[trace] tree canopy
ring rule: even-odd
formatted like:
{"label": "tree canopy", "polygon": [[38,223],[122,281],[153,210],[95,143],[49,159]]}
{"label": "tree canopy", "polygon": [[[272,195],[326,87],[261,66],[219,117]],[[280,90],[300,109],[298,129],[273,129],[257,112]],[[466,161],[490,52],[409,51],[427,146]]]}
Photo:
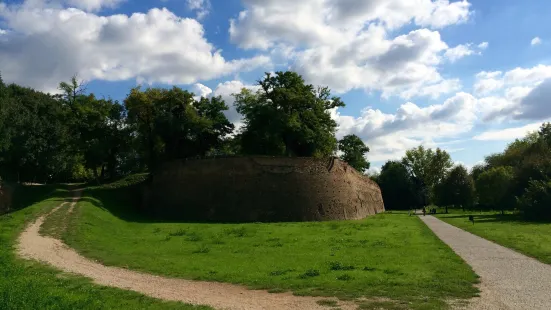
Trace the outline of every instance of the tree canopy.
{"label": "tree canopy", "polygon": [[365,154],[370,150],[359,137],[355,135],[345,135],[338,143],[338,148],[343,154],[341,157],[342,160],[346,162],[360,172],[364,172],[370,168],[370,164],[365,157]]}
{"label": "tree canopy", "polygon": [[326,87],[316,87],[306,83],[302,77],[294,72],[276,72],[274,76],[268,72],[262,80],[258,81],[259,88],[256,92],[246,89],[235,95],[235,104],[238,112],[243,115],[245,124],[240,136],[243,152],[247,154],[264,155],[305,156],[323,157],[332,155],[337,149],[337,141],[335,137],[336,123],[331,117],[330,110],[345,105],[338,97],[331,97],[330,90]]}

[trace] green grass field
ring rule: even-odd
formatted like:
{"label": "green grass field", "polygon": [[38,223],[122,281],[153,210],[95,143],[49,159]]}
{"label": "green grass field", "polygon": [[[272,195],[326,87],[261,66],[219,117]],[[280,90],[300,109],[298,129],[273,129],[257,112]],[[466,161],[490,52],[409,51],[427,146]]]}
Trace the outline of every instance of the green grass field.
{"label": "green grass field", "polygon": [[[502,215],[498,212],[465,212],[450,209],[451,214],[437,214],[437,217],[448,223],[477,235],[535,258],[547,264],[551,264],[551,223],[525,222],[519,215],[511,214]],[[474,226],[468,219],[468,215],[473,215],[475,219]]]}
{"label": "green grass field", "polygon": [[[0,217],[0,309],[162,309],[184,309],[188,310],[211,309],[207,307],[199,307],[173,302],[164,302],[135,293],[117,289],[103,287],[91,284],[87,279],[62,273],[38,263],[23,260],[16,257],[14,246],[18,235],[24,229],[25,225],[41,214],[50,210],[61,203],[67,194],[66,190],[60,189],[56,190],[52,187],[32,187],[21,189],[20,198],[17,202],[17,206],[20,210]],[[52,198],[45,199],[48,192]]]}
{"label": "green grass field", "polygon": [[[475,296],[478,291],[473,285],[478,279],[471,269],[430,231],[420,220],[405,213],[385,213],[360,221],[289,223],[212,224],[155,222],[136,215],[128,209],[128,202],[119,195],[122,189],[104,188],[86,191],[71,218],[67,230],[63,235],[64,241],[84,255],[106,264],[175,277],[242,284],[254,289],[266,289],[273,292],[291,291],[298,295],[335,296],[345,299],[378,297],[392,299],[392,301],[365,303],[361,306],[366,309],[382,306],[386,308],[441,309],[446,307],[446,300],[465,299]],[[46,226],[56,226],[60,217],[51,217]]]}

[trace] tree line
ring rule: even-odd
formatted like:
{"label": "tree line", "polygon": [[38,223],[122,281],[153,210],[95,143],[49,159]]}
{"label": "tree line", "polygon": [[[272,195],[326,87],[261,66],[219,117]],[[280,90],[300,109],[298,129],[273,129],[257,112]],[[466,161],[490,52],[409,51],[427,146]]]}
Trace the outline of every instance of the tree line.
{"label": "tree line", "polygon": [[136,172],[153,171],[162,162],[184,158],[239,155],[296,156],[326,157],[338,154],[362,173],[370,167],[364,155],[369,149],[358,136],[350,135],[338,141],[334,135],[338,124],[331,118],[330,109],[345,106],[340,98],[332,96],[329,88],[309,85],[296,72],[277,72],[263,76],[258,82],[258,90],[244,89],[234,95],[236,109],[243,117],[244,126],[238,131],[223,113],[229,108],[220,96],[197,98],[193,93],[178,87],[166,88],[132,88],[126,98],[121,102],[87,93],[84,85],[75,77],[59,84],[59,94],[51,94],[14,84],[5,84],[0,77],[0,177],[11,181],[40,183],[95,180],[99,182]]}
{"label": "tree line", "polygon": [[383,165],[380,174],[371,177],[380,185],[386,208],[399,210],[423,207],[432,204],[444,207],[456,207],[471,210],[498,210],[503,213],[508,210],[520,212],[528,220],[551,220],[551,124],[545,122],[537,132],[533,132],[521,139],[517,139],[508,145],[503,152],[485,157],[484,162],[473,167],[470,172],[462,165],[454,166],[448,153],[438,148],[434,151],[421,146],[407,151],[401,161],[389,161]]}
{"label": "tree line", "polygon": [[[122,103],[108,98],[99,98],[86,90],[76,77],[59,84],[59,94],[49,94],[15,84],[5,84],[0,77],[0,178],[12,181],[41,183],[94,180],[98,182],[138,172],[152,171],[163,162],[183,158],[246,155],[325,157],[338,155],[360,172],[365,172],[371,167],[365,156],[369,149],[357,135],[348,135],[339,140],[334,136],[338,125],[331,117],[330,110],[345,105],[339,97],[332,96],[329,88],[308,85],[298,73],[286,71],[267,74],[257,82],[257,90],[243,89],[234,95],[236,109],[243,117],[243,126],[238,131],[223,113],[230,108],[220,96],[197,98],[193,93],[178,87],[166,88],[132,88]],[[513,142],[501,153],[487,156],[483,164],[475,166],[470,172],[463,166],[454,166],[449,154],[441,149],[434,150],[421,146],[407,151],[401,160],[389,161],[384,164],[379,174],[371,177],[380,185],[386,209],[409,209],[433,204],[468,209],[520,210],[529,219],[551,219],[551,124],[544,124],[539,130]]]}

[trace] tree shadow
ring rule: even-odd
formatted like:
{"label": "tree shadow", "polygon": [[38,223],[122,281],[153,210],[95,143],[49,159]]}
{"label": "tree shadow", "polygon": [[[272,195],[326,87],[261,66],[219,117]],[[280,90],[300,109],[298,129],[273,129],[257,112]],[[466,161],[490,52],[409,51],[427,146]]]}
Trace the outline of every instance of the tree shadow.
{"label": "tree shadow", "polygon": [[543,224],[551,222],[543,221],[538,221],[528,220],[520,214],[502,214],[498,213],[494,214],[472,214],[467,213],[459,215],[447,216],[445,218],[458,219],[462,218],[466,220],[464,221],[469,221],[469,217],[471,214],[474,218],[474,223],[495,223],[499,222],[504,223],[528,224],[541,223]]}
{"label": "tree shadow", "polygon": [[71,197],[68,195],[67,190],[71,189],[71,186],[66,184],[36,185],[30,185],[16,184],[14,186],[12,200],[10,208],[5,214],[9,214],[26,208],[46,199],[54,199],[54,201],[70,201]]}

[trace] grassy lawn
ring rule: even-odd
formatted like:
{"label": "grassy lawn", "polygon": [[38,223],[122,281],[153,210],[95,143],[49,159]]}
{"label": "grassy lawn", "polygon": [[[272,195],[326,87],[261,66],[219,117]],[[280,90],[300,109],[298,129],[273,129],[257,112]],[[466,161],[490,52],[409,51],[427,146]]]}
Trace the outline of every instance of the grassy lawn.
{"label": "grassy lawn", "polygon": [[[548,264],[551,264],[551,223],[547,223],[527,222],[522,220],[519,215],[511,214],[502,215],[498,212],[465,212],[450,209],[451,214],[437,214],[437,217],[446,222],[489,240],[518,251]],[[473,215],[475,220],[474,226],[468,219],[468,215]]]}
{"label": "grassy lawn", "polygon": [[[62,273],[38,263],[22,260],[16,257],[14,246],[18,235],[29,221],[59,205],[67,194],[66,190],[41,187],[22,188],[21,200],[17,200],[17,207],[22,209],[0,217],[0,309],[188,309],[211,309],[207,307],[197,307],[174,302],[164,302],[135,293],[117,289],[103,287],[91,284],[87,279]],[[46,188],[53,198],[43,200]]]}
{"label": "grassy lawn", "polygon": [[[478,279],[470,268],[432,233],[420,220],[405,213],[385,213],[360,221],[289,223],[216,224],[156,222],[137,216],[127,208],[129,203],[120,195],[121,189],[96,189],[85,192],[70,220],[67,231],[63,235],[64,241],[84,255],[98,260],[107,265],[119,266],[167,276],[242,284],[254,289],[267,289],[273,292],[293,291],[297,295],[334,296],[342,298],[377,297],[393,300],[391,308],[444,309],[446,299],[472,298],[478,291],[473,285]],[[365,303],[362,308],[381,307],[381,298],[375,304]]]}

